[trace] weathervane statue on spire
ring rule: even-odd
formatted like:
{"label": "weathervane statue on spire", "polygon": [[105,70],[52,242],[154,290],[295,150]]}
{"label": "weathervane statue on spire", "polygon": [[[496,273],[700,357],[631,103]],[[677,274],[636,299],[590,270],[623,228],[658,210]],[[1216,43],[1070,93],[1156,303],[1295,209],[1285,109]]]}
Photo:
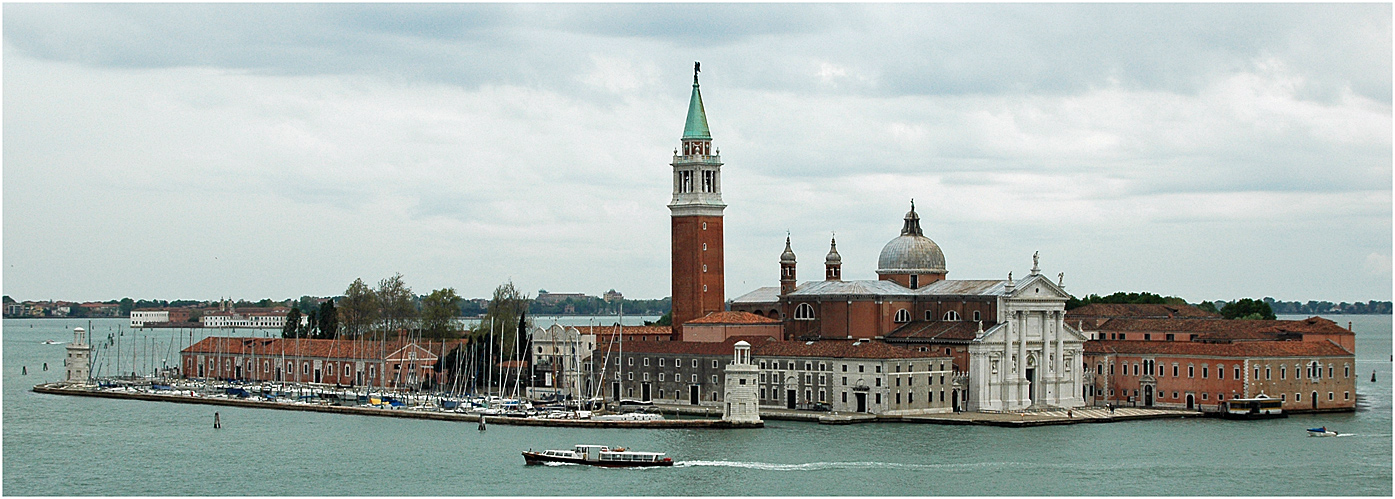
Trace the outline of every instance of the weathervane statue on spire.
{"label": "weathervane statue on spire", "polygon": [[698,74],[700,71],[700,63],[699,61],[695,61],[694,66],[694,83],[697,84],[698,80]]}

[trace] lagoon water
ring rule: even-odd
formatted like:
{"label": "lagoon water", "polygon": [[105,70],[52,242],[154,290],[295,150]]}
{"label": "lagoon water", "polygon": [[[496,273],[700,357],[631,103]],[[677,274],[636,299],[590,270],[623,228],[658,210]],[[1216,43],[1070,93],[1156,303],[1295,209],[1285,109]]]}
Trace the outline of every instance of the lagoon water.
{"label": "lagoon water", "polygon": [[[616,430],[493,426],[481,433],[473,424],[33,394],[32,385],[61,378],[64,346],[40,344],[43,340],[71,341],[73,326],[87,326],[88,320],[5,320],[3,332],[3,494],[12,495],[916,495],[1392,495],[1391,316],[1381,316],[1329,316],[1341,324],[1352,322],[1357,333],[1358,412],[1345,414],[1296,415],[1287,419],[1245,422],[1210,419],[1162,420],[1029,428],[887,424],[828,426],[800,422],[768,421],[766,428],[747,430]],[[581,442],[667,452],[678,464],[674,468],[602,469],[583,466],[524,466],[520,450],[566,447]],[[1310,439],[1302,429],[1324,424],[1351,436]],[[93,320],[93,337],[104,338],[124,320]],[[135,331],[169,344],[170,331]],[[220,411],[223,429],[212,430],[213,411]]]}

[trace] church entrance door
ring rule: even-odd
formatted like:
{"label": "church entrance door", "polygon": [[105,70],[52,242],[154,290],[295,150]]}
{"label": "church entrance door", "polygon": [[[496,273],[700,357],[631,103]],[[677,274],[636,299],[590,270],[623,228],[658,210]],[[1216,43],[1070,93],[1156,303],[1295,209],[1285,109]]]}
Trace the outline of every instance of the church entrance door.
{"label": "church entrance door", "polygon": [[787,409],[795,409],[796,405],[796,390],[791,389],[786,391],[786,398],[787,396],[786,405]]}
{"label": "church entrance door", "polygon": [[867,412],[867,398],[865,393],[855,393],[856,401],[856,412],[861,413]]}
{"label": "church entrance door", "polygon": [[1186,409],[1191,410],[1195,408],[1195,402],[1194,395],[1190,394],[1187,394],[1186,399]]}
{"label": "church entrance door", "polygon": [[1035,386],[1034,382],[1035,378],[1035,368],[1027,368],[1025,374],[1028,385],[1027,388],[1027,394],[1031,401],[1034,401],[1038,399],[1034,391]]}
{"label": "church entrance door", "polygon": [[1150,408],[1153,404],[1153,386],[1149,385],[1144,385],[1144,405]]}
{"label": "church entrance door", "polygon": [[699,385],[690,385],[689,394],[689,399],[690,405],[698,405],[700,400],[699,391]]}

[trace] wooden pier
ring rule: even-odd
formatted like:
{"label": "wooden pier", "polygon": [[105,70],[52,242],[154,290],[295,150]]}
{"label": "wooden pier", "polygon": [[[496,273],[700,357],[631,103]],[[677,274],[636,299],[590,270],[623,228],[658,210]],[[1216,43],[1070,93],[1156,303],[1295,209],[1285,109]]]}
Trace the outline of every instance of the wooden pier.
{"label": "wooden pier", "polygon": [[[320,404],[270,402],[235,398],[192,396],[136,392],[120,392],[99,390],[89,386],[71,386],[65,383],[49,383],[33,386],[33,392],[48,394],[211,405],[264,409],[288,410],[372,416],[452,421],[478,423],[481,416],[477,414],[446,412],[432,412],[403,409],[390,409],[371,407],[340,406]],[[708,428],[715,429],[758,428],[763,427],[763,423],[739,423],[714,419],[671,419],[647,421],[610,421],[507,417],[501,416],[484,416],[486,423],[508,425],[597,428]]]}

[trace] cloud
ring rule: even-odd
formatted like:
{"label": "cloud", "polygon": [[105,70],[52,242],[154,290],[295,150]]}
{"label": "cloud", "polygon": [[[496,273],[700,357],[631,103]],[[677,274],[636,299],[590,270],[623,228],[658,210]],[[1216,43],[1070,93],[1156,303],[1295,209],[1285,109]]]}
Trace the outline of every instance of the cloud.
{"label": "cloud", "polygon": [[[1389,281],[1370,278],[1368,255],[1390,255],[1391,155],[1389,5],[560,5],[14,4],[5,6],[5,232],[9,294],[69,292],[43,269],[68,268],[89,278],[81,288],[95,299],[127,294],[272,296],[339,293],[356,276],[370,281],[401,271],[418,291],[449,285],[477,297],[509,277],[527,288],[620,290],[631,296],[667,296],[669,152],[678,145],[694,59],[703,60],[702,88],[716,144],[724,158],[729,296],[772,283],[787,229],[804,259],[815,262],[836,230],[849,278],[871,278],[880,246],[896,234],[910,198],[915,198],[928,232],[945,250],[955,278],[991,278],[1019,268],[1037,248],[1066,274],[1074,292],[1141,290],[1214,298],[1267,294],[1332,299],[1388,298]],[[1300,268],[1329,278],[1295,280],[1273,268]],[[205,269],[217,279],[190,281],[185,276]]]}

